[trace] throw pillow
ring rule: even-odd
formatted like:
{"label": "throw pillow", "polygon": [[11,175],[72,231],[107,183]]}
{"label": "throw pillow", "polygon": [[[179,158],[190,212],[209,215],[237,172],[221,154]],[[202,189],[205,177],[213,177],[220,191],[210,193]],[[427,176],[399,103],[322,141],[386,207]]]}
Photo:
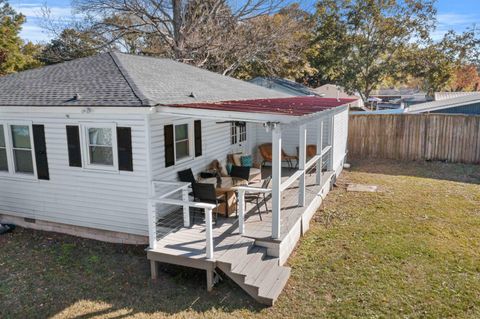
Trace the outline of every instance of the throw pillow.
{"label": "throw pillow", "polygon": [[253,160],[251,155],[244,155],[246,156],[241,156],[241,166],[246,167],[252,167],[253,165]]}
{"label": "throw pillow", "polygon": [[242,166],[241,161],[242,154],[240,153],[236,153],[238,154],[233,154],[232,159],[233,157],[233,164],[236,166]]}
{"label": "throw pillow", "polygon": [[227,163],[226,168],[228,176],[230,175],[232,168],[233,164],[231,163]]}

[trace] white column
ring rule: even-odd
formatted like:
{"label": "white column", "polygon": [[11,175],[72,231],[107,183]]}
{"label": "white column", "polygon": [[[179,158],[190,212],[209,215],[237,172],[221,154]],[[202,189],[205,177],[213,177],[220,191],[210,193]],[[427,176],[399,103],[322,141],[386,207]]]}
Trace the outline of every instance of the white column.
{"label": "white column", "polygon": [[239,231],[240,234],[244,234],[245,228],[244,224],[245,204],[245,191],[241,189],[239,189],[238,192],[238,203],[239,207],[238,211]]}
{"label": "white column", "polygon": [[209,259],[214,259],[213,246],[213,239],[212,218],[212,209],[205,209],[205,213],[206,233],[206,258]]}
{"label": "white column", "polygon": [[299,161],[298,166],[299,170],[304,171],[299,178],[298,204],[301,207],[305,206],[305,173],[306,151],[307,131],[307,127],[304,123],[304,125],[300,125],[299,130]]}
{"label": "white column", "polygon": [[184,227],[190,227],[190,215],[189,213],[190,209],[188,204],[186,204],[189,200],[189,191],[188,187],[184,187],[182,190],[182,200],[185,204],[183,206],[183,211]]}
{"label": "white column", "polygon": [[317,160],[316,171],[316,184],[319,185],[321,184],[322,168],[322,157],[321,157],[323,146],[323,120],[319,120],[319,121],[317,129],[317,155],[320,155],[320,157],[318,161]]}
{"label": "white column", "polygon": [[281,154],[282,144],[281,133],[281,129],[279,125],[278,125],[272,129],[272,239],[280,239],[281,219],[281,193],[280,189],[281,183]]}
{"label": "white column", "polygon": [[148,203],[148,221],[149,239],[149,243],[150,249],[155,249],[157,241],[156,236],[156,205],[154,201],[149,200]]}

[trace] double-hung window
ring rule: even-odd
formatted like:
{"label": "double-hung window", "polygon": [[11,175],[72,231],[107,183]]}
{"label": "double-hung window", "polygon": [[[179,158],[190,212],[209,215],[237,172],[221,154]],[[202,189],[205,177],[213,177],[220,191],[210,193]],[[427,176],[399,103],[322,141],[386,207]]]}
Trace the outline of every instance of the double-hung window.
{"label": "double-hung window", "polygon": [[16,173],[33,174],[34,172],[33,160],[32,143],[30,126],[26,125],[10,125],[11,130],[12,144],[15,174]]}
{"label": "double-hung window", "polygon": [[111,170],[118,170],[117,144],[116,137],[116,128],[114,124],[93,124],[88,123],[83,125],[84,131],[84,143],[85,151],[83,152],[85,155],[85,167],[87,168]]}
{"label": "double-hung window", "polygon": [[174,126],[175,128],[174,141],[175,139],[175,156],[176,162],[180,161],[187,158],[191,158],[191,147],[190,142],[191,144],[189,124],[185,123],[183,124],[178,124]]}
{"label": "double-hung window", "polygon": [[16,123],[0,123],[0,173],[7,174],[13,176],[32,177],[36,177],[35,162],[35,157],[33,143],[32,125],[24,122]]}
{"label": "double-hung window", "polygon": [[202,129],[201,120],[195,120],[193,121],[180,121],[170,124],[164,125],[164,145],[165,167],[169,167],[181,163],[194,159],[196,157],[202,156]]}

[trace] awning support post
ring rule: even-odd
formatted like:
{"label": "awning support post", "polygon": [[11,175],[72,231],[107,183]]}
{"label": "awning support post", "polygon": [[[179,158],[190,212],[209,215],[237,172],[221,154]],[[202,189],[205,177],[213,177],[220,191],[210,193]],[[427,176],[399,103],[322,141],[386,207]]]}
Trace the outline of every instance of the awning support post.
{"label": "awning support post", "polygon": [[303,172],[299,178],[298,204],[301,207],[305,206],[305,174],[306,154],[307,132],[307,126],[304,124],[299,126],[299,161],[298,166],[299,170]]}
{"label": "awning support post", "polygon": [[322,167],[322,156],[321,156],[323,148],[323,130],[324,132],[323,125],[323,120],[319,120],[318,126],[317,129],[317,143],[316,152],[320,157],[317,162],[316,169],[316,183],[317,185],[321,185]]}
{"label": "awning support post", "polygon": [[281,129],[279,125],[275,124],[272,129],[272,239],[280,239],[281,219],[281,215],[280,217],[281,209],[281,152],[282,146]]}

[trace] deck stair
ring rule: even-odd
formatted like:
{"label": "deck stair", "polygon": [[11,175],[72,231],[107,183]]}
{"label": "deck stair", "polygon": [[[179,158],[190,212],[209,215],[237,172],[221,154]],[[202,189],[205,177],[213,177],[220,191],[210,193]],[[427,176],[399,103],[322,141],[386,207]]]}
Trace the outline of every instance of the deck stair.
{"label": "deck stair", "polygon": [[268,305],[273,305],[279,296],[287,282],[290,276],[290,267],[279,266],[279,259],[267,255],[267,248],[256,246],[253,243],[249,245],[230,250],[222,256],[217,262],[217,267],[221,270],[251,296],[259,302]]}

